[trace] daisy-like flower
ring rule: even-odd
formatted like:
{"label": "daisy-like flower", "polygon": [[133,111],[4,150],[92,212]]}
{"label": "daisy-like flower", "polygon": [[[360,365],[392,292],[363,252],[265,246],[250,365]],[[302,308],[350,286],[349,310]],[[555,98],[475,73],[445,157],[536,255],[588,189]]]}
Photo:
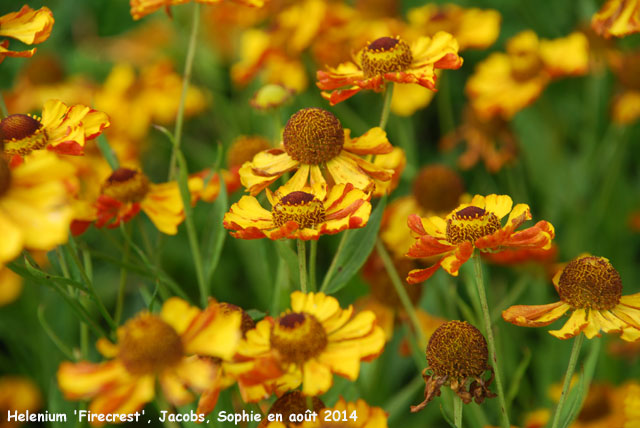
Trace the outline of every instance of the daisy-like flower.
{"label": "daisy-like flower", "polygon": [[0,121],[0,137],[4,144],[4,153],[13,156],[24,156],[36,150],[47,149],[60,154],[75,155],[82,155],[86,141],[97,137],[110,125],[109,118],[105,113],[97,111],[83,105],[76,105],[69,107],[58,100],[50,100],[45,103],[42,112],[42,118],[24,114],[15,114],[7,116]]}
{"label": "daisy-like flower", "polygon": [[[129,221],[141,210],[146,213],[150,220],[161,232],[172,235],[176,235],[178,226],[184,219],[184,209],[178,184],[174,181],[160,184],[154,184],[141,172],[137,169],[119,168],[106,179],[102,186],[101,193],[95,204],[96,214],[96,227],[102,227],[108,224],[108,227],[117,227],[121,221]],[[188,179],[189,189],[195,201],[203,186],[203,179],[196,175]]]}
{"label": "daisy-like flower", "polygon": [[[191,2],[193,0],[130,0],[130,12],[133,18],[137,20],[164,7],[168,15],[170,15],[170,7],[172,6],[179,5]],[[262,7],[264,4],[264,0],[232,0],[237,3],[255,7]],[[216,4],[224,0],[195,0],[196,2],[204,4]]]}
{"label": "daisy-like flower", "polygon": [[612,36],[621,37],[640,31],[640,0],[607,0],[600,10],[592,17],[591,26],[595,32],[607,38]]}
{"label": "daisy-like flower", "polygon": [[11,169],[4,158],[0,157],[0,234],[2,241],[0,248],[0,265],[17,257],[24,248],[48,251],[67,241],[69,228],[73,214],[69,193],[74,184],[74,168],[69,164],[61,160],[53,153],[39,152],[30,156],[28,161]]}
{"label": "daisy-like flower", "polygon": [[309,240],[316,240],[323,234],[335,234],[343,230],[363,227],[367,224],[371,210],[370,196],[348,184],[340,184],[334,186],[322,201],[308,189],[286,193],[278,191],[274,195],[268,190],[267,195],[272,207],[271,211],[265,210],[254,196],[243,196],[224,216],[224,227],[230,230],[234,237],[244,239],[268,238],[274,240],[283,238]]}
{"label": "daisy-like flower", "polygon": [[539,327],[548,325],[562,317],[566,312],[571,311],[571,316],[560,330],[548,331],[554,336],[561,339],[568,339],[583,332],[588,339],[600,335],[600,330],[609,333],[620,333],[623,340],[634,341],[640,339],[640,293],[622,297],[622,281],[619,274],[606,257],[582,256],[571,261],[553,277],[553,283],[560,297],[560,302],[543,305],[516,305],[505,310],[502,315],[505,321],[519,326],[532,327]]}
{"label": "daisy-like flower", "polygon": [[[54,21],[53,15],[50,9],[46,7],[35,10],[24,4],[20,11],[7,14],[0,17],[0,36],[14,38],[28,45],[43,43],[49,37]],[[35,53],[36,49],[18,52],[9,50],[9,40],[2,40],[0,43],[0,64],[6,56],[15,57],[30,57]]]}
{"label": "daisy-like flower", "polygon": [[215,384],[219,366],[215,359],[231,359],[241,336],[241,313],[225,311],[216,302],[211,302],[205,310],[201,310],[174,296],[165,302],[159,315],[143,312],[127,322],[117,330],[117,344],[102,338],[97,343],[97,348],[108,361],[97,363],[82,361],[77,363],[63,362],[58,369],[57,377],[59,386],[65,397],[71,400],[91,400],[88,410],[100,414],[117,414],[130,413],[139,410],[155,396],[155,385],[157,380],[164,396],[172,405],[179,406],[192,402],[195,398],[192,392],[205,393]]}
{"label": "daisy-like flower", "polygon": [[[435,397],[440,395],[440,388],[444,385],[448,386],[467,404],[473,400],[479,404],[483,402],[485,398],[491,398],[496,396],[488,389],[494,378],[493,368],[488,364],[488,352],[487,343],[481,332],[475,327],[465,321],[449,321],[438,327],[431,337],[426,349],[426,355],[428,367],[424,369],[422,375],[426,383],[424,392],[425,400],[416,406],[411,406],[411,412],[417,412],[421,410]],[[491,375],[488,380],[483,379],[486,371],[490,371]]]}
{"label": "daisy-like flower", "polygon": [[[475,195],[470,204],[461,204],[444,218],[436,216],[422,218],[414,214],[409,216],[408,225],[417,235],[417,240],[408,251],[408,257],[421,258],[438,256],[439,260],[432,266],[426,269],[418,269],[410,272],[407,281],[413,284],[422,282],[431,277],[440,266],[451,275],[457,276],[460,266],[472,256],[475,249],[484,252],[493,252],[511,248],[535,248],[548,249],[555,234],[553,226],[544,220],[531,227],[520,231],[515,230],[526,221],[532,218],[528,204],[519,204],[512,208],[512,201],[509,196],[492,194],[487,196]],[[503,227],[500,220],[510,213],[506,223]]]}
{"label": "daisy-like flower", "polygon": [[[374,359],[382,350],[385,341],[382,329],[376,325],[375,316],[371,311],[365,311],[353,316],[353,307],[342,310],[336,299],[323,293],[313,293],[305,294],[297,291],[291,294],[291,309],[275,319],[268,317],[257,323],[256,328],[246,333],[246,339],[241,342],[235,357],[235,363],[228,366],[227,370],[237,378],[240,385],[264,384],[268,392],[275,391],[278,395],[302,385],[302,393],[308,397],[325,393],[333,383],[333,372],[353,381],[358,377],[361,361]],[[255,397],[255,401],[265,397]]]}
{"label": "daisy-like flower", "polygon": [[342,184],[351,183],[354,187],[367,191],[374,186],[374,180],[387,181],[393,177],[393,171],[382,168],[364,159],[359,155],[376,155],[389,153],[394,149],[387,139],[386,134],[380,127],[373,128],[359,138],[351,138],[349,129],[344,129],[338,119],[330,112],[317,108],[306,108],[295,113],[286,124],[283,134],[283,147],[271,149],[258,153],[251,162],[245,163],[240,170],[241,181],[251,195],[255,195],[275,181],[285,173],[297,170],[283,188],[287,192],[302,190],[309,182],[315,193],[323,197],[327,184]]}
{"label": "daisy-like flower", "polygon": [[324,91],[322,95],[334,105],[349,98],[365,88],[380,92],[388,81],[403,84],[416,84],[435,91],[436,69],[459,69],[462,65],[462,58],[458,56],[458,43],[451,34],[444,32],[438,32],[432,37],[421,37],[410,45],[398,37],[381,37],[370,43],[354,56],[353,62],[344,63],[335,68],[328,67],[326,71],[317,71],[317,86]]}

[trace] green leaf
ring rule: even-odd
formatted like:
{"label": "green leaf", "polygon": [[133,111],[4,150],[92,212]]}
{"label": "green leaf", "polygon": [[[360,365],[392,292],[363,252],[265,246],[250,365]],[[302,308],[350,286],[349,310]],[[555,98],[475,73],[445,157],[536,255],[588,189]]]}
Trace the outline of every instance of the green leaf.
{"label": "green leaf", "polygon": [[511,409],[511,405],[517,394],[520,388],[520,384],[523,377],[531,361],[531,352],[529,348],[524,348],[524,355],[522,359],[518,365],[513,376],[510,386],[506,394],[506,407]]}
{"label": "green leaf", "polygon": [[575,419],[578,415],[581,409],[589,389],[595,370],[598,360],[602,340],[596,338],[592,343],[590,352],[587,357],[584,364],[582,373],[576,386],[570,389],[567,399],[567,405],[564,406],[560,419],[562,421],[561,427],[568,427]]}
{"label": "green leaf", "polygon": [[266,313],[256,309],[251,309],[244,311],[255,321],[260,320],[266,316]]}
{"label": "green leaf", "polygon": [[223,225],[223,219],[228,207],[228,201],[226,189],[226,185],[221,175],[218,173],[220,189],[219,194],[213,205],[212,212],[210,216],[209,228],[210,232],[207,237],[204,248],[204,268],[207,284],[211,284],[215,271],[220,259],[227,233]]}
{"label": "green leaf", "polygon": [[349,230],[343,248],[336,254],[335,267],[335,274],[330,278],[328,278],[328,284],[322,287],[328,295],[336,292],[343,288],[354,275],[358,272],[369,256],[375,244],[387,199],[386,196],[379,200],[378,204],[372,212],[367,225],[363,228],[355,230]]}
{"label": "green leaf", "polygon": [[284,261],[289,273],[289,278],[299,278],[299,270],[297,254],[296,253],[289,244],[289,241],[275,241],[276,249],[280,258]]}

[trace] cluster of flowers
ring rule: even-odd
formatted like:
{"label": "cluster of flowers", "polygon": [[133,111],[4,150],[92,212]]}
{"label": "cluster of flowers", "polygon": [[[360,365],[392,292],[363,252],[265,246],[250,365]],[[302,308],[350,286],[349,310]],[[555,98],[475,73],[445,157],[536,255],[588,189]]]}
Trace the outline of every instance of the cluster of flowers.
{"label": "cluster of flowers", "polygon": [[[278,396],[268,412],[288,415],[326,407],[318,397],[332,387],[334,373],[353,381],[359,376],[361,362],[378,357],[392,333],[394,318],[377,310],[342,309],[336,298],[307,288],[301,272],[301,289],[290,295],[290,309],[255,322],[241,307],[211,299],[203,309],[174,296],[165,301],[159,314],[144,311],[117,328],[113,340],[99,338],[97,348],[107,361],[96,363],[84,361],[62,363],[58,370],[58,384],[67,400],[90,400],[89,410],[96,413],[132,413],[155,399],[157,383],[170,405],[181,406],[198,400],[197,413],[211,413],[221,390],[237,384],[244,402],[257,402]],[[0,136],[3,155],[0,159],[0,267],[12,261],[25,249],[47,251],[67,242],[69,230],[81,235],[90,225],[116,227],[143,211],[160,232],[175,235],[186,213],[177,181],[155,184],[140,170],[137,147],[153,121],[170,120],[180,108],[169,103],[157,110],[143,93],[122,112],[118,100],[131,96],[135,72],[123,65],[114,69],[105,86],[94,94],[97,109],[50,99],[43,104],[42,118],[22,113],[7,115],[0,121]],[[243,186],[247,193],[224,214],[223,226],[239,239],[296,240],[304,258],[305,241],[368,226],[373,199],[393,192],[405,165],[405,153],[387,140],[384,114],[380,125],[355,138],[330,111],[310,106],[291,115],[277,144],[254,138],[240,138],[229,154],[229,171],[204,170],[189,176],[187,183],[192,204],[216,199],[223,179],[229,191]],[[445,167],[424,168],[415,180],[413,196],[396,199],[387,209],[381,232],[379,252],[392,251],[397,268],[411,285],[426,281],[440,268],[455,277],[464,263],[481,254],[496,262],[547,257],[553,251],[554,227],[546,220],[520,230],[532,216],[529,207],[503,195],[464,195],[460,178]],[[451,7],[440,11],[430,6],[410,11],[408,26],[381,25],[350,60],[317,72],[317,86],[332,106],[366,89],[384,93],[392,112],[409,115],[430,101],[441,70],[461,68],[460,48],[489,46],[496,39],[499,14]],[[470,147],[460,163],[468,167],[482,156],[493,171],[509,160],[509,154],[498,154],[492,142],[498,133],[510,139],[507,121],[536,99],[553,78],[586,74],[590,64],[587,37],[578,31],[562,39],[542,40],[527,30],[508,40],[506,53],[494,53],[478,67],[465,88],[470,101],[467,122],[442,144],[451,145],[463,135]],[[561,301],[540,306],[512,306],[502,313],[503,320],[519,326],[545,326],[572,312],[562,328],[549,333],[561,339],[618,332],[625,341],[640,340],[640,293],[623,297],[621,277],[606,258],[583,254],[566,264],[552,279]],[[425,399],[411,411],[420,411],[447,385],[466,403],[496,396],[489,388],[498,369],[490,322],[484,326],[488,341],[477,328],[466,322],[427,319],[423,314],[415,333],[431,332],[426,348]],[[300,16],[309,14],[341,21],[356,11],[348,7],[332,9],[322,2],[307,0],[278,12],[276,30],[247,32],[247,55],[232,71],[234,80],[248,81],[261,71],[280,78],[300,75],[276,72],[281,66],[296,68],[300,52],[310,47],[320,28],[301,32]],[[32,45],[47,40],[54,22],[50,10],[25,8],[0,18],[0,34]],[[594,30],[608,37],[640,31],[638,1],[609,0],[593,20]],[[358,426],[386,426],[386,412],[361,400],[354,403],[339,400],[332,410],[357,410]],[[131,13],[135,20],[156,10],[188,2],[131,0]],[[616,110],[620,123],[637,119],[637,91],[622,95]],[[206,96],[193,87],[186,103],[194,113],[204,108]],[[289,89],[255,97],[256,106],[278,104]],[[105,132],[113,142],[120,163],[106,163],[110,147],[95,141]],[[6,56],[31,56],[36,51],[10,52],[7,39],[0,44],[0,61]],[[374,256],[365,267],[374,286],[381,267]],[[398,101],[416,84],[424,91],[411,103]],[[623,55],[612,55],[611,63],[628,73]],[[487,24],[479,39],[469,27],[479,21]],[[322,40],[337,44],[341,26]],[[305,85],[273,80],[299,92]],[[262,0],[244,0],[238,2],[262,8]],[[140,120],[127,120],[126,114],[141,114]],[[258,198],[264,190],[270,209]],[[504,400],[497,372],[498,395]],[[154,71],[165,77],[172,71]]]}

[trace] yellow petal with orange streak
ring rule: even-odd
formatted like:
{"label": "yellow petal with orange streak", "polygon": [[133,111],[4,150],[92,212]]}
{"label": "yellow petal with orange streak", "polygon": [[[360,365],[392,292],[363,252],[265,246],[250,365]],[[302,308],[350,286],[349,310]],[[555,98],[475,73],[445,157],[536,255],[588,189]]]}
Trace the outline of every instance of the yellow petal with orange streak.
{"label": "yellow petal with orange streak", "polygon": [[348,322],[341,328],[328,335],[328,340],[332,342],[356,339],[364,336],[370,333],[375,325],[376,320],[375,315],[372,311],[365,310],[359,313]]}
{"label": "yellow petal with orange streak", "polygon": [[207,310],[201,312],[193,321],[183,336],[184,347],[187,354],[195,354],[216,357],[228,360],[235,354],[238,344],[242,338],[242,334],[240,329],[241,319],[241,314],[238,310],[224,314],[220,311],[215,311],[218,313],[212,314],[212,309],[207,308]]}
{"label": "yellow petal with orange streak", "polygon": [[[245,195],[236,203],[232,205],[229,212],[225,213],[224,219],[224,223],[227,224],[235,223],[242,228],[255,227],[262,230],[275,227],[272,217],[271,212],[263,208],[255,197]],[[230,225],[228,228],[232,228]]]}
{"label": "yellow petal with orange streak", "polygon": [[432,216],[427,218],[421,218],[423,227],[428,235],[438,239],[446,239],[446,234],[447,222],[442,217],[436,216]]}
{"label": "yellow petal with orange streak", "polygon": [[517,204],[513,209],[510,214],[505,227],[513,227],[514,229],[525,221],[532,219],[529,206],[525,204]]}
{"label": "yellow petal with orange streak", "polygon": [[113,385],[123,383],[132,383],[136,382],[136,378],[130,375],[119,361],[113,360],[97,364],[83,361],[77,363],[65,362],[61,363],[58,369],[57,375],[58,385],[65,397],[72,400],[92,398],[103,391]]}
{"label": "yellow petal with orange streak", "polygon": [[502,318],[506,321],[519,326],[528,327],[536,327],[545,326],[557,320],[569,310],[570,306],[560,300],[559,302],[543,305],[519,305],[513,306],[502,312]]}
{"label": "yellow petal with orange streak", "polygon": [[358,138],[345,138],[343,149],[359,155],[380,154],[390,153],[393,149],[393,147],[387,138],[387,134],[382,128],[374,127]]}
{"label": "yellow petal with orange streak", "polygon": [[630,295],[622,296],[619,303],[633,308],[640,309],[640,293]]}
{"label": "yellow petal with orange streak", "polygon": [[614,315],[626,323],[630,326],[640,329],[640,309],[639,309],[621,304],[619,304],[611,310]]}
{"label": "yellow petal with orange streak", "polygon": [[100,354],[106,358],[113,358],[117,356],[119,349],[119,345],[115,344],[106,338],[102,336],[96,343],[96,348]]}
{"label": "yellow petal with orange streak", "polygon": [[175,406],[183,406],[193,401],[195,397],[186,387],[179,377],[177,376],[175,372],[171,370],[167,370],[159,376],[159,382],[164,396],[168,402]]}
{"label": "yellow petal with orange streak", "polygon": [[333,385],[333,376],[328,366],[319,362],[316,359],[312,359],[304,363],[302,370],[303,386],[302,391],[305,396],[315,396],[325,392]]}
{"label": "yellow petal with orange streak", "polygon": [[330,366],[333,372],[341,375],[351,380],[355,380],[358,376],[361,362],[365,358],[377,355],[382,351],[385,343],[385,335],[383,329],[376,326],[371,334],[355,339],[336,342],[330,341],[325,350],[318,357],[319,361]]}
{"label": "yellow petal with orange streak", "polygon": [[422,37],[414,41],[411,45],[411,49],[413,60],[410,69],[420,68],[428,64],[433,64],[444,57],[449,54],[457,55],[459,48],[457,40],[449,33],[443,31],[439,31],[432,37]]}
{"label": "yellow petal with orange streak", "polygon": [[603,331],[607,333],[618,333],[622,331],[626,324],[614,316],[610,311],[604,310],[601,311],[597,310],[590,310],[589,315],[589,324],[584,331],[585,336],[590,339],[596,336],[600,336],[599,332]]}
{"label": "yellow petal with orange streak", "polygon": [[177,297],[171,297],[163,304],[160,315],[162,319],[174,328],[179,335],[182,335],[197,315],[201,312],[199,308],[192,306],[187,302]]}
{"label": "yellow petal with orange streak", "polygon": [[560,339],[567,339],[575,336],[581,333],[589,324],[587,313],[585,309],[580,308],[575,310],[574,311],[568,320],[561,329],[549,331],[549,333],[556,337]]}
{"label": "yellow petal with orange streak", "polygon": [[305,187],[309,177],[310,169],[310,165],[306,164],[302,164],[296,172],[279,190],[285,195],[294,191],[301,191]]}
{"label": "yellow petal with orange streak", "polygon": [[373,186],[373,180],[360,169],[353,161],[346,157],[342,156],[337,156],[326,163],[327,170],[336,184],[345,183],[352,183],[356,188],[365,190]]}
{"label": "yellow petal with orange streak", "polygon": [[18,40],[28,45],[41,43],[49,37],[54,21],[53,15],[50,9],[45,7],[35,10],[25,4],[20,11],[7,14],[0,17],[0,36],[10,37]]}
{"label": "yellow petal with orange streak", "polygon": [[191,389],[198,392],[202,392],[211,387],[214,381],[219,377],[220,366],[211,359],[194,355],[189,357],[183,358],[179,365],[173,369],[175,374],[183,384],[188,386]]}
{"label": "yellow petal with orange streak", "polygon": [[[143,408],[145,404],[151,401],[155,394],[155,376],[151,375],[145,375],[137,378],[133,381],[114,385],[98,395],[89,406],[89,410],[94,413],[109,414],[126,414],[135,412]],[[104,424],[94,420],[91,424],[97,426]]]}

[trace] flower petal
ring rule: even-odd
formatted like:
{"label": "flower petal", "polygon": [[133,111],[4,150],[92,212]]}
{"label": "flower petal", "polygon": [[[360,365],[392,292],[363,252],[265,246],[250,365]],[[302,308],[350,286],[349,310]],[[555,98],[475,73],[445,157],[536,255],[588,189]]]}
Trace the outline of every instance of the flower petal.
{"label": "flower petal", "polygon": [[580,308],[575,310],[574,311],[568,320],[561,329],[549,331],[549,333],[558,338],[563,340],[568,339],[575,336],[579,334],[586,329],[589,324],[589,320],[585,309]]}
{"label": "flower petal", "polygon": [[569,310],[570,306],[560,300],[559,302],[543,305],[519,305],[513,306],[502,312],[502,316],[504,320],[515,325],[526,327],[536,327],[545,326],[557,320]]}

